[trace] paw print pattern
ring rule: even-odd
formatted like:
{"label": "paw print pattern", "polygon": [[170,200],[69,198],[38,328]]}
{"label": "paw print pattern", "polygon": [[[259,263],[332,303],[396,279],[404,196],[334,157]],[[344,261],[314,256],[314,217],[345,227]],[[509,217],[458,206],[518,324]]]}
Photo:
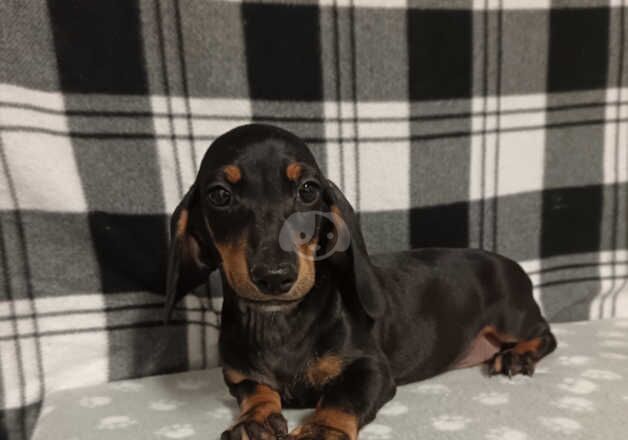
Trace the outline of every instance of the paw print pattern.
{"label": "paw print pattern", "polygon": [[143,385],[139,383],[130,381],[120,381],[122,382],[112,383],[110,387],[115,390],[123,392],[137,392],[143,388]]}
{"label": "paw print pattern", "polygon": [[600,357],[613,360],[624,360],[628,359],[628,355],[612,352],[602,352],[598,354]]}
{"label": "paw print pattern", "polygon": [[582,377],[584,377],[595,380],[605,380],[607,381],[618,380],[623,377],[617,373],[607,370],[589,369],[582,373]]}
{"label": "paw print pattern", "polygon": [[597,384],[585,379],[571,378],[567,377],[557,386],[561,389],[575,394],[589,394],[595,391],[599,388]]}
{"label": "paw print pattern", "polygon": [[209,386],[209,382],[207,380],[195,379],[182,379],[177,382],[177,388],[188,391],[192,391],[206,388]]}
{"label": "paw print pattern", "polygon": [[138,423],[136,420],[134,420],[127,416],[109,416],[101,419],[97,428],[99,430],[111,430],[122,429],[127,428]]}
{"label": "paw print pattern", "polygon": [[183,439],[189,437],[194,436],[196,433],[193,427],[189,424],[175,424],[171,425],[165,426],[154,432],[156,436],[172,439]]}
{"label": "paw print pattern", "polygon": [[581,366],[587,364],[592,360],[589,356],[579,355],[574,355],[572,356],[561,356],[557,359],[559,363],[564,366]]}
{"label": "paw print pattern", "polygon": [[230,419],[233,417],[232,412],[227,408],[221,407],[207,413],[207,415],[213,418],[220,419]]}
{"label": "paw print pattern", "polygon": [[558,328],[552,327],[552,333],[557,336],[571,335],[575,333],[574,332],[563,328]]}
{"label": "paw print pattern", "polygon": [[577,431],[581,429],[581,424],[577,421],[572,419],[561,417],[540,417],[539,420],[542,425],[549,430],[558,433],[569,435],[576,433]]}
{"label": "paw print pattern", "polygon": [[511,378],[504,376],[499,377],[499,382],[503,384],[510,385],[522,385],[530,383],[532,379],[530,376],[518,375],[516,375]]}
{"label": "paw print pattern", "polygon": [[623,348],[628,347],[628,342],[627,342],[620,340],[609,339],[601,342],[600,345],[605,347],[616,348]]}
{"label": "paw print pattern", "polygon": [[552,405],[559,408],[576,412],[580,413],[587,412],[594,412],[594,407],[593,402],[587,399],[581,397],[571,396],[567,396],[551,402]]}
{"label": "paw print pattern", "polygon": [[365,440],[388,440],[392,438],[393,431],[391,427],[385,425],[379,424],[370,424],[363,428],[360,432],[360,439]]}
{"label": "paw print pattern", "polygon": [[521,431],[516,430],[508,427],[499,427],[490,430],[485,436],[486,440],[527,440],[528,438],[527,434]]}
{"label": "paw print pattern", "polygon": [[599,331],[598,333],[597,331],[597,336],[601,337],[610,338],[623,338],[627,336],[622,332],[620,331]]}
{"label": "paw print pattern", "polygon": [[501,405],[509,403],[509,396],[507,393],[491,392],[486,393],[482,393],[474,397],[473,396],[473,400],[482,404],[490,406]]}
{"label": "paw print pattern", "polygon": [[434,428],[440,431],[457,431],[464,430],[471,421],[471,419],[462,416],[456,415],[441,415],[441,416],[432,418],[432,424]]}
{"label": "paw print pattern", "polygon": [[451,391],[447,386],[440,384],[420,384],[414,388],[412,392],[421,394],[434,395],[447,394]]}
{"label": "paw print pattern", "polygon": [[87,396],[79,399],[79,406],[87,408],[93,408],[105,406],[110,404],[112,400],[109,396]]}
{"label": "paw print pattern", "polygon": [[389,416],[398,416],[404,414],[408,412],[408,407],[400,402],[395,401],[391,401],[379,410],[378,414]]}
{"label": "paw print pattern", "polygon": [[149,408],[156,411],[171,411],[176,409],[184,405],[183,401],[161,399],[154,401],[150,402]]}

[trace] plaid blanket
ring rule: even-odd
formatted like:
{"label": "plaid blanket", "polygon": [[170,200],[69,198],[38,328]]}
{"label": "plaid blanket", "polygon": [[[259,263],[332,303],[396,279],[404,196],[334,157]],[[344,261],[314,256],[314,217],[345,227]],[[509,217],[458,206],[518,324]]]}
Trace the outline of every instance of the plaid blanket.
{"label": "plaid blanket", "polygon": [[96,2],[0,1],[0,409],[0,438],[28,439],[44,392],[119,379],[215,365],[219,297],[189,296],[169,328],[160,324],[168,216],[194,178],[201,156],[214,138],[232,127],[255,120],[279,125],[305,138],[322,166],[358,209],[371,252],[423,246],[473,246],[497,251],[521,262],[534,280],[536,297],[552,322],[628,315],[628,81],[625,1],[507,0],[334,0],[278,2],[127,0]]}

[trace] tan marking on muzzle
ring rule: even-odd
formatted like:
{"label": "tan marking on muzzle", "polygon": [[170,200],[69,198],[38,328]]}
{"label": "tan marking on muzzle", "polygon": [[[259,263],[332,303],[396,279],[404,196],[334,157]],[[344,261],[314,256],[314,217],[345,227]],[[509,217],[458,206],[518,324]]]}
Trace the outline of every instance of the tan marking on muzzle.
{"label": "tan marking on muzzle", "polygon": [[[308,244],[300,247],[301,252],[298,253],[298,262],[299,266],[297,279],[291,288],[286,294],[275,296],[263,294],[252,281],[250,277],[248,265],[246,258],[246,250],[247,242],[245,238],[241,238],[236,243],[220,243],[216,242],[216,246],[222,258],[223,269],[229,284],[238,295],[246,299],[258,301],[267,301],[271,300],[288,301],[299,299],[309,292],[314,284],[315,280],[315,267],[313,259],[313,251]],[[313,241],[314,247],[317,243]]]}

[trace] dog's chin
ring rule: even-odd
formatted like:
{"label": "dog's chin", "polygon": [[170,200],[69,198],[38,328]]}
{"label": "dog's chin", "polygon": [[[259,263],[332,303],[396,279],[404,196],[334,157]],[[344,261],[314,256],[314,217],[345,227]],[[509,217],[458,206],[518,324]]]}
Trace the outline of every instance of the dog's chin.
{"label": "dog's chin", "polygon": [[265,313],[279,313],[291,311],[300,303],[303,298],[299,298],[290,300],[257,300],[251,299],[238,295],[238,303],[241,308],[252,310]]}

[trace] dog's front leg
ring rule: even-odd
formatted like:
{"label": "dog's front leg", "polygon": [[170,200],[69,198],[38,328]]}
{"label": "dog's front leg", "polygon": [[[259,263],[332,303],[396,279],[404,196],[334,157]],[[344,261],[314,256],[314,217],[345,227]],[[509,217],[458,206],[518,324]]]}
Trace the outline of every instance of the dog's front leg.
{"label": "dog's front leg", "polygon": [[384,404],[394,396],[396,388],[387,364],[374,358],[362,358],[353,362],[343,369],[341,374],[324,387],[322,396],[312,417],[304,424],[298,427],[290,433],[290,440],[356,440],[359,429],[374,419],[377,412]]}
{"label": "dog's front leg", "polygon": [[281,400],[279,394],[267,385],[258,383],[249,379],[244,379],[235,383],[229,380],[234,374],[225,371],[225,378],[232,394],[236,397],[240,406],[240,414],[235,424],[221,435],[221,440],[269,440],[284,437],[287,433],[287,423],[281,412]]}

